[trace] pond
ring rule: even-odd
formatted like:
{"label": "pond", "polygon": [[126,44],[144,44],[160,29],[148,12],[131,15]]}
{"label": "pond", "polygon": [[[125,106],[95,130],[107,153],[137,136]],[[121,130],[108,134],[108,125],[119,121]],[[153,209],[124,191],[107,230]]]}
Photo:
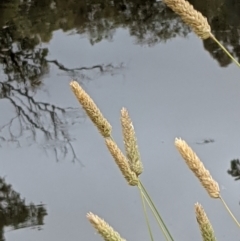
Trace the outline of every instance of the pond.
{"label": "pond", "polygon": [[[142,209],[141,200],[137,188],[128,186],[106,147],[104,141],[79,104],[69,86],[71,79],[76,80],[94,100],[113,127],[113,136],[120,148],[124,150],[120,118],[121,107],[126,107],[134,124],[144,169],[141,178],[175,240],[201,240],[193,206],[197,202],[202,204],[213,226],[217,240],[237,240],[239,230],[219,200],[212,200],[182,159],[174,145],[175,137],[183,138],[198,155],[219,185],[221,194],[239,221],[240,217],[239,169],[240,145],[240,70],[212,40],[200,40],[163,2],[150,0],[107,1],[14,1],[0,2],[0,88],[0,143],[1,221],[0,240],[69,241],[83,240],[94,241],[102,240],[87,220],[86,214],[91,211],[104,219],[127,240],[150,240]],[[239,38],[240,4],[235,0],[216,0],[204,2],[193,0],[189,2],[207,18],[213,33],[239,62],[240,58]],[[155,240],[165,240],[154,220],[150,217]]]}

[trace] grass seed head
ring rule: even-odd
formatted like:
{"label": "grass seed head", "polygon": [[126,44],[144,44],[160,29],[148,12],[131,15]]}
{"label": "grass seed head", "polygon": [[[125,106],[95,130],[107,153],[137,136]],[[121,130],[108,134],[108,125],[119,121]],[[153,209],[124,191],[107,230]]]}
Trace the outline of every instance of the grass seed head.
{"label": "grass seed head", "polygon": [[139,180],[135,172],[132,171],[130,167],[127,159],[118,147],[116,143],[111,139],[110,138],[106,138],[105,141],[109,151],[114,159],[120,170],[127,181],[131,186],[135,186],[138,184]]}
{"label": "grass seed head", "polygon": [[182,157],[185,161],[187,165],[197,177],[201,183],[203,187],[207,190],[208,194],[213,198],[220,198],[220,192],[218,183],[214,180],[213,179],[209,172],[204,166],[196,154],[188,145],[185,141],[177,138],[175,140],[175,145]]}
{"label": "grass seed head", "polygon": [[94,228],[95,228],[105,241],[126,241],[125,239],[121,238],[120,234],[114,230],[111,226],[102,219],[96,215],[95,215],[91,212],[87,214],[87,217],[90,222]]}
{"label": "grass seed head", "polygon": [[201,13],[194,9],[192,5],[188,2],[184,0],[163,0],[167,6],[171,8],[174,12],[178,14],[186,24],[190,26],[193,30],[200,38],[205,39],[209,38],[211,35],[211,28],[207,20]]}
{"label": "grass seed head", "polygon": [[198,222],[201,233],[203,240],[204,241],[216,241],[215,234],[214,236],[214,231],[210,222],[202,206],[198,203],[196,203],[195,206],[195,211],[197,222]]}
{"label": "grass seed head", "polygon": [[86,112],[89,117],[98,129],[102,136],[106,138],[106,137],[110,137],[112,128],[109,122],[105,119],[100,110],[91,98],[82,88],[78,83],[77,81],[71,81],[70,86],[73,92],[81,105]]}
{"label": "grass seed head", "polygon": [[143,166],[141,160],[136,137],[133,125],[127,110],[124,108],[122,108],[121,113],[121,120],[122,130],[125,148],[127,159],[128,159],[131,170],[135,172],[138,177],[143,171]]}

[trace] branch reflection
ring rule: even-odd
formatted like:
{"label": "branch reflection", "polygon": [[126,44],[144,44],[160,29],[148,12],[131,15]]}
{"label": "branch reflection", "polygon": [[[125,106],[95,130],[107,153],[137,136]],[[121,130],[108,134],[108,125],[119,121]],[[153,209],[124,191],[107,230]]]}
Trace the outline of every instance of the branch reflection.
{"label": "branch reflection", "polygon": [[46,153],[53,151],[56,161],[69,157],[74,162],[78,161],[82,165],[74,150],[73,143],[74,139],[69,132],[70,127],[82,120],[84,117],[83,113],[79,114],[78,110],[70,107],[64,108],[51,103],[37,100],[36,93],[42,89],[44,76],[49,73],[49,65],[55,65],[61,70],[75,77],[79,77],[81,81],[86,80],[90,80],[97,75],[113,74],[124,67],[122,63],[118,65],[108,64],[107,65],[101,64],[88,67],[69,68],[60,63],[58,60],[47,60],[48,49],[40,46],[41,41],[38,35],[29,35],[25,30],[22,32],[18,22],[11,21],[0,30],[0,65],[2,68],[1,74],[5,80],[0,80],[0,100],[7,100],[10,106],[6,107],[14,110],[14,115],[0,125],[0,146],[9,143],[14,144],[19,147],[25,144],[30,145],[36,143],[41,146]]}
{"label": "branch reflection", "polygon": [[14,229],[18,229],[30,227],[35,228],[41,229],[44,224],[44,217],[48,214],[43,204],[36,205],[32,203],[26,206],[25,200],[20,197],[20,194],[13,190],[11,185],[7,184],[4,179],[0,177],[0,241],[5,241],[4,234],[4,228],[9,226],[12,230]]}

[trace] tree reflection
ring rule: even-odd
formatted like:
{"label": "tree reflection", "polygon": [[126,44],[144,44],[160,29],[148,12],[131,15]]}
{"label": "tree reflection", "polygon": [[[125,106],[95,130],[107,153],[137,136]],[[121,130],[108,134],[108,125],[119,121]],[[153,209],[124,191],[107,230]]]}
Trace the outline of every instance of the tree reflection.
{"label": "tree reflection", "polygon": [[240,180],[240,163],[239,159],[233,159],[232,161],[231,159],[230,169],[227,171],[229,175],[230,174],[233,177],[235,177],[235,180]]}
{"label": "tree reflection", "polygon": [[55,105],[35,100],[33,94],[26,88],[13,87],[13,85],[7,82],[0,82],[1,90],[1,98],[4,98],[8,100],[14,108],[16,115],[0,128],[0,138],[3,143],[9,142],[18,144],[16,145],[21,147],[21,137],[30,144],[38,141],[39,136],[41,136],[45,144],[41,146],[46,150],[50,148],[54,151],[56,160],[59,160],[59,155],[62,154],[64,158],[70,150],[71,152],[73,161],[79,160],[78,159],[72,146],[72,140],[68,133],[67,129],[69,124],[74,124],[77,116],[73,116],[75,113],[75,109],[71,108],[61,108]]}
{"label": "tree reflection", "polygon": [[[37,100],[36,101],[35,94],[36,90],[42,83],[41,79],[37,82],[26,79],[26,75],[24,81],[18,83],[10,78],[8,81],[2,82],[0,80],[0,99],[8,100],[14,110],[15,115],[7,121],[4,125],[0,126],[0,145],[6,143],[15,143],[19,148],[24,141],[29,145],[36,143],[40,144],[43,149],[46,153],[50,150],[52,150],[57,161],[70,155],[73,162],[77,161],[82,164],[78,158],[73,147],[72,143],[74,140],[69,133],[69,128],[84,118],[83,112],[79,114],[78,108],[70,108],[72,107],[63,108],[53,104]],[[102,74],[110,73],[113,74],[114,70],[123,68],[122,64],[115,66],[110,64],[105,66],[103,65],[98,65],[90,67],[85,67],[70,69],[62,65],[58,61],[54,60],[55,61],[47,61],[47,62],[56,64],[62,70],[71,72],[80,71],[96,70]],[[92,79],[85,74],[82,74],[82,78]],[[32,85],[30,87],[28,83]]]}
{"label": "tree reflection", "polygon": [[49,49],[37,47],[39,41],[36,37],[30,38],[26,37],[22,38],[14,39],[16,33],[14,25],[10,24],[0,31],[0,41],[2,48],[0,52],[0,62],[2,65],[6,81],[0,81],[0,99],[7,99],[14,109],[16,115],[0,127],[0,138],[2,142],[15,143],[20,146],[20,139],[27,139],[30,144],[38,141],[38,136],[41,135],[44,141],[43,149],[46,150],[50,147],[54,152],[56,160],[59,160],[60,153],[64,158],[70,150],[73,161],[77,160],[67,129],[67,117],[74,111],[71,107],[65,109],[52,104],[35,100],[34,96],[36,92],[42,85],[42,78],[48,71],[48,63],[46,57]]}
{"label": "tree reflection", "polygon": [[0,241],[4,241],[4,228],[9,227],[13,229],[17,229],[29,227],[37,227],[39,230],[43,224],[44,226],[44,217],[48,214],[43,204],[37,205],[32,204],[26,205],[25,200],[21,198],[19,193],[18,193],[12,189],[11,185],[5,183],[4,179],[0,177]]}
{"label": "tree reflection", "polygon": [[[131,0],[127,1],[123,0],[104,1],[100,0],[94,0],[90,2],[82,1],[75,1],[57,0],[53,2],[36,0],[30,1],[10,0],[6,2],[0,2],[0,12],[1,16],[0,23],[3,32],[8,32],[10,37],[5,34],[1,41],[2,46],[0,53],[4,55],[3,51],[9,51],[9,41],[17,41],[26,53],[28,49],[33,50],[38,43],[42,42],[47,42],[51,39],[53,31],[60,29],[67,31],[71,30],[88,36],[90,42],[94,44],[104,39],[112,40],[117,28],[126,28],[135,39],[137,44],[145,44],[152,45],[166,41],[177,36],[186,36],[191,30],[183,23],[179,17],[175,14],[160,1],[150,0]],[[239,29],[240,17],[239,13],[240,9],[239,1],[235,0],[209,0],[205,1],[193,0],[189,0],[190,3],[207,17],[214,34],[223,44],[229,48],[231,52],[236,58],[240,59],[239,38],[240,34]],[[211,56],[217,60],[221,66],[227,66],[230,62],[218,47],[210,41],[204,41],[204,46],[206,50],[210,52]],[[12,57],[10,53],[5,61],[14,63],[14,68],[18,68],[18,63],[19,54]],[[32,39],[32,45],[24,45],[25,39]],[[44,68],[46,63],[41,62],[41,66]],[[9,70],[12,66],[7,64]],[[47,52],[38,54],[46,55]],[[4,34],[0,33],[1,37]]]}
{"label": "tree reflection", "polygon": [[[37,100],[36,101],[35,94],[36,90],[42,84],[41,80],[37,82],[33,81],[25,81],[18,83],[10,79],[10,80],[3,82],[0,81],[0,99],[8,100],[14,110],[15,115],[7,121],[4,125],[0,126],[0,145],[6,143],[15,143],[19,148],[24,142],[30,145],[33,143],[38,143],[45,151],[52,150],[57,161],[70,155],[73,162],[78,161],[81,163],[77,157],[72,144],[74,140],[69,133],[69,128],[84,118],[83,113],[79,114],[78,109],[69,107],[63,108],[53,104]],[[84,67],[80,69],[84,70],[99,69],[100,74],[109,73],[116,67],[110,65],[105,66],[103,65],[98,65],[90,68]],[[48,61],[55,64],[66,71],[74,71],[79,69],[68,69],[56,61]],[[31,86],[27,83],[30,82]]]}
{"label": "tree reflection", "polygon": [[[72,144],[73,139],[66,128],[83,116],[78,116],[73,108],[65,108],[41,101],[37,101],[34,94],[43,86],[43,78],[49,71],[49,66],[53,65],[74,77],[79,77],[80,81],[92,79],[91,73],[104,74],[113,74],[118,69],[124,68],[122,64],[117,65],[109,64],[105,65],[101,64],[93,66],[80,66],[76,68],[70,68],[65,66],[57,60],[47,60],[49,50],[41,44],[50,40],[54,30],[74,31],[74,33],[85,34],[93,45],[104,39],[112,40],[117,28],[126,28],[134,38],[137,44],[145,44],[152,45],[169,40],[177,36],[185,37],[191,31],[162,1],[148,0],[132,0],[126,1],[120,0],[94,0],[90,2],[68,0],[57,0],[53,2],[36,0],[28,1],[11,0],[0,2],[0,63],[2,70],[0,84],[0,98],[8,100],[14,109],[16,114],[11,120],[3,125],[0,130],[0,137],[2,142],[14,142],[20,146],[20,138],[28,135],[29,142],[37,141],[41,134],[45,142],[43,147],[46,151],[50,147],[54,151],[56,159],[71,153],[73,161],[77,160]],[[224,45],[228,47],[233,55],[240,60],[240,51],[239,42],[240,4],[234,0],[208,0],[204,2],[196,0],[189,0],[197,10],[201,11],[208,19],[214,34]],[[219,62],[220,66],[227,66],[232,62],[218,46],[210,40],[203,41],[206,50]],[[18,131],[13,126],[18,125]]]}
{"label": "tree reflection", "polygon": [[[239,43],[240,33],[239,29],[240,25],[239,23],[240,17],[239,13],[240,9],[239,1],[231,0],[230,1],[226,0],[212,0],[214,1],[207,0],[207,2],[203,2],[195,0],[192,0],[193,5],[201,12],[207,17],[212,29],[212,31],[215,36],[229,51],[239,62],[240,58],[240,50]],[[225,67],[229,65],[232,62],[226,54],[222,50],[218,45],[211,40],[205,40],[204,43],[204,47],[210,54],[213,58],[217,60],[220,66]]]}
{"label": "tree reflection", "polygon": [[[109,64],[105,65],[101,64],[88,67],[68,68],[56,60],[47,60],[48,49],[41,47],[41,37],[37,34],[31,34],[32,29],[25,29],[28,25],[23,28],[20,23],[25,24],[30,23],[25,18],[18,16],[8,21],[0,30],[0,64],[2,68],[2,74],[5,80],[0,80],[0,99],[8,100],[15,112],[14,116],[0,127],[0,145],[6,143],[14,143],[20,147],[24,142],[28,144],[37,143],[47,152],[52,149],[57,161],[70,155],[73,162],[80,161],[77,157],[72,144],[74,140],[69,133],[69,127],[73,125],[84,117],[73,108],[65,108],[46,102],[37,100],[35,96],[36,92],[43,87],[43,77],[49,72],[49,65],[55,65],[61,70],[67,72],[75,77],[79,77],[81,81],[86,80],[91,80],[90,74],[94,71],[96,75],[112,74],[118,69],[124,68],[122,64],[118,65]],[[20,8],[20,12],[25,10]]]}

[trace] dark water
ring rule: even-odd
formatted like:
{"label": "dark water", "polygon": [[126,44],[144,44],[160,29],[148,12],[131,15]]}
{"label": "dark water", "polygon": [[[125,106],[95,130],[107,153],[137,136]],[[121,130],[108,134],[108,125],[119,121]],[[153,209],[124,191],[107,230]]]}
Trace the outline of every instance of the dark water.
{"label": "dark water", "polygon": [[[239,231],[218,200],[210,199],[195,177],[188,169],[174,147],[174,138],[179,137],[185,139],[197,153],[220,185],[222,195],[240,221],[239,182],[234,180],[240,174],[238,161],[230,162],[240,157],[240,85],[239,70],[219,48],[216,44],[209,40],[203,42],[171,11],[161,2],[139,1],[53,1],[1,1],[0,6],[0,109],[0,154],[1,166],[0,177],[1,203],[0,240],[49,241],[101,240],[86,219],[86,213],[92,211],[107,221],[128,240],[149,240],[137,188],[128,187],[107,150],[102,139],[79,105],[69,88],[70,79],[76,79],[96,102],[113,127],[113,135],[119,146],[123,148],[119,118],[121,107],[126,107],[129,111],[135,126],[144,167],[142,179],[161,213],[175,240],[201,240],[194,214],[194,204],[199,201],[204,207],[213,225],[218,240],[238,240]],[[193,0],[192,4],[208,18],[213,33],[230,51],[240,61],[239,35],[240,5],[236,0],[223,0],[201,1]],[[153,225],[157,240],[164,240],[157,227]],[[233,169],[227,172],[231,165]]]}

